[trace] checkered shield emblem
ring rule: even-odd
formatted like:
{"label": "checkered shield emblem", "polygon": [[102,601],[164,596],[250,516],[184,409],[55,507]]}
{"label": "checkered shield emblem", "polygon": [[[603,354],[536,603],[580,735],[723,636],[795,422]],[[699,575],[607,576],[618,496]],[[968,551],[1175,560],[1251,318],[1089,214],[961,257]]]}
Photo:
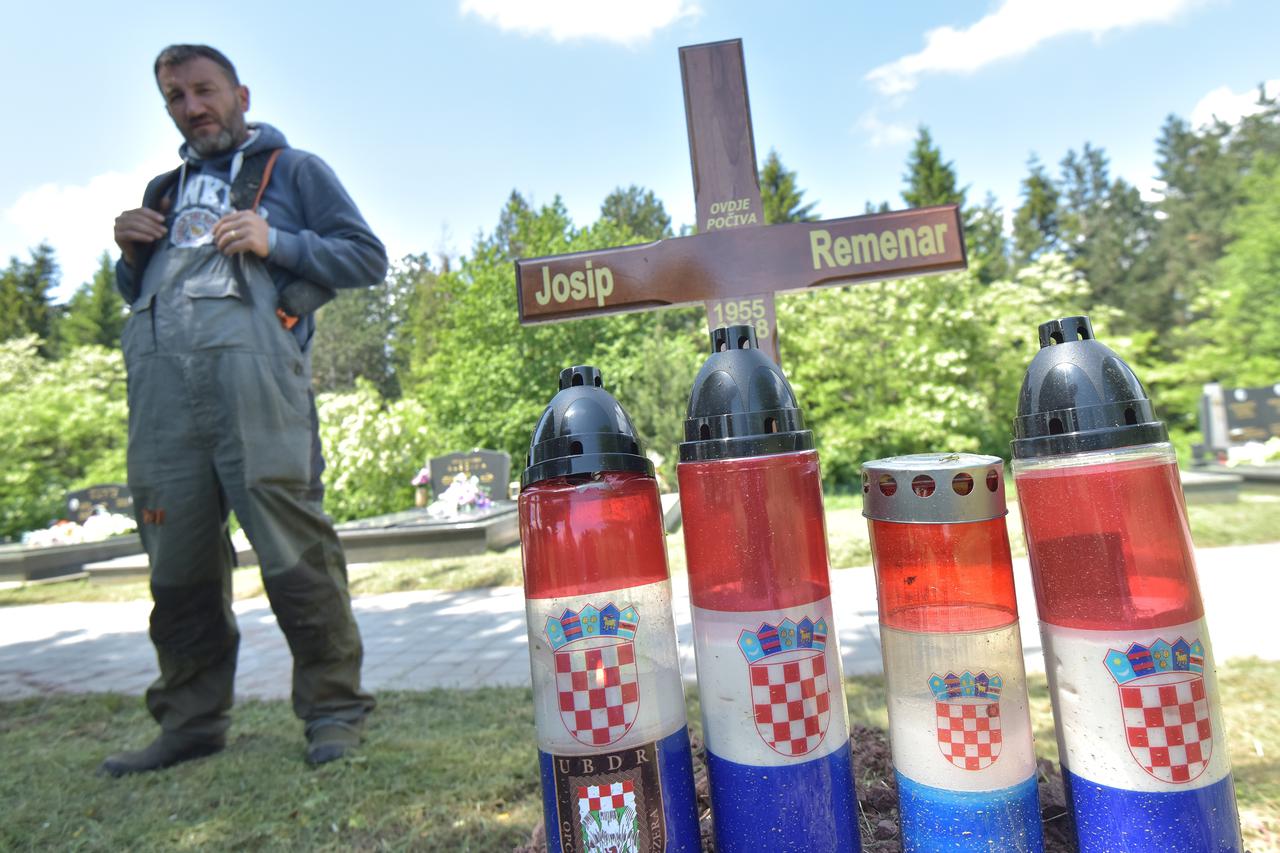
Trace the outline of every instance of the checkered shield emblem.
{"label": "checkered shield emblem", "polygon": [[752,702],[757,730],[764,741],[775,751],[787,757],[801,756],[812,751],[821,743],[829,722],[830,706],[825,652],[821,649],[801,648],[772,655],[749,664]]}
{"label": "checkered shield emblem", "polygon": [[579,823],[584,853],[641,853],[642,849],[634,786],[630,780],[600,785],[578,787]]}
{"label": "checkered shield emblem", "polygon": [[600,747],[615,743],[627,734],[636,718],[639,704],[639,690],[634,643],[629,639],[606,636],[595,636],[572,642],[554,653],[557,689],[560,715],[565,727],[576,740],[587,746]]}
{"label": "checkered shield emblem", "polygon": [[985,769],[995,763],[1001,752],[1002,734],[999,697],[961,697],[935,702],[938,746],[943,756],[953,765],[963,770],[977,771]]}
{"label": "checkered shield emblem", "polygon": [[1196,779],[1207,767],[1212,753],[1213,743],[1208,701],[1202,673],[1183,671],[1158,673],[1118,687],[1128,746],[1133,757],[1148,774],[1166,783],[1185,783]]}

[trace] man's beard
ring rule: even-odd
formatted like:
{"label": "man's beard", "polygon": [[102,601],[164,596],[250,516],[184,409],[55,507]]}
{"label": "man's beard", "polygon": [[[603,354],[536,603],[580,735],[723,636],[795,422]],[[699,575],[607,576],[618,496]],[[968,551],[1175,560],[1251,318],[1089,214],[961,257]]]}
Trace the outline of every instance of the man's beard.
{"label": "man's beard", "polygon": [[236,145],[234,135],[230,129],[223,128],[215,135],[196,138],[188,138],[189,145],[200,157],[207,158],[219,155],[229,151]]}
{"label": "man's beard", "polygon": [[248,137],[248,129],[242,113],[231,112],[221,117],[220,128],[216,134],[197,137],[193,135],[187,137],[187,141],[192,150],[201,158],[210,158],[231,152]]}

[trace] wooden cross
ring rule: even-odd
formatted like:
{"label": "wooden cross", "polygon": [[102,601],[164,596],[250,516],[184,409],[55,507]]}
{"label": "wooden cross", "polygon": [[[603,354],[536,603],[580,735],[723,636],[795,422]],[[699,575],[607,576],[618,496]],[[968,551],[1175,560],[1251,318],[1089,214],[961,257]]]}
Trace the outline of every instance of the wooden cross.
{"label": "wooden cross", "polygon": [[967,265],[958,205],[948,205],[814,222],[764,225],[747,91],[741,39],[680,48],[699,234],[692,236],[622,247],[515,261],[520,323],[531,324],[706,301],[709,327],[754,323],[761,348],[778,360],[774,292],[965,269]]}

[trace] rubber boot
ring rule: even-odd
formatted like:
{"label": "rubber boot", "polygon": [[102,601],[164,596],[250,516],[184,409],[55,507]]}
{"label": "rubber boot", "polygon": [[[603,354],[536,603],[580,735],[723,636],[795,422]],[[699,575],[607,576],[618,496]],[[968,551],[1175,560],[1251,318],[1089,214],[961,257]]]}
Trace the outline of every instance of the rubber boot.
{"label": "rubber boot", "polygon": [[330,762],[342,758],[358,746],[361,739],[359,728],[340,721],[324,720],[308,724],[306,732],[307,743],[306,762],[310,765],[314,766]]}
{"label": "rubber boot", "polygon": [[221,741],[206,741],[185,739],[171,734],[161,733],[146,747],[140,750],[117,753],[106,758],[98,770],[99,774],[118,778],[126,775],[163,769],[183,762],[211,755],[223,750],[226,744]]}

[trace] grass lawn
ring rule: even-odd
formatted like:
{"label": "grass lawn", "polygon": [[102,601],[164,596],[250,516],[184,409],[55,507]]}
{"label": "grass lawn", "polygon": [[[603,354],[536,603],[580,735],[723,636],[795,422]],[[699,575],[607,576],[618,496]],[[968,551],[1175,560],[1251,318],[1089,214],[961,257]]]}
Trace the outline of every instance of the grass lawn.
{"label": "grass lawn", "polygon": [[[0,850],[203,850],[207,849],[504,851],[526,840],[541,814],[530,694],[522,688],[490,688],[478,690],[383,694],[358,757],[313,770],[301,763],[301,728],[285,702],[249,702],[236,708],[231,744],[225,754],[155,774],[115,780],[96,777],[93,770],[109,748],[141,746],[155,729],[137,698],[98,694],[0,702],[0,754],[6,758],[0,788],[5,817],[0,823]],[[1246,844],[1255,852],[1280,848],[1280,663],[1245,660],[1226,663],[1219,673]],[[882,679],[862,676],[847,681],[846,693],[853,722],[882,727],[887,724]],[[1043,676],[1031,678],[1031,705],[1038,753],[1057,757]],[[690,696],[691,725],[697,731],[697,698]]]}
{"label": "grass lawn", "polygon": [[[522,584],[519,547],[476,556],[352,565],[350,572],[352,594],[356,596],[419,589],[469,589]],[[1201,548],[1280,541],[1280,490],[1246,489],[1238,503],[1190,505],[1189,516],[1195,542]],[[862,516],[861,495],[836,494],[825,496],[830,561],[833,568],[850,568],[872,564],[866,521]],[[0,606],[79,601],[124,601],[150,598],[146,581],[102,584],[77,581],[0,589]],[[257,567],[244,567],[234,573],[235,598],[251,598],[264,594]],[[686,568],[683,533],[679,531],[667,537],[667,548],[672,574],[682,574]],[[1008,516],[1010,544],[1014,556],[1026,556],[1017,502],[1013,502]]]}

